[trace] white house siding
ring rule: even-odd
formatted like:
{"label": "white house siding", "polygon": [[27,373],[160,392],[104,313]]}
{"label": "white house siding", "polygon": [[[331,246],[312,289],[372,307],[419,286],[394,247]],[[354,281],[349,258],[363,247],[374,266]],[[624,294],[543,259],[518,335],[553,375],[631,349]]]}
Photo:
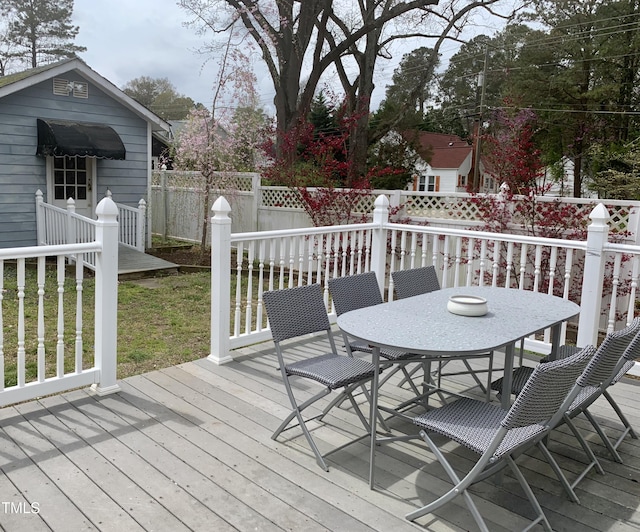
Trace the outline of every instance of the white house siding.
{"label": "white house siding", "polygon": [[[147,126],[146,122],[89,82],[88,90],[89,97],[85,99],[53,95],[53,82],[51,78],[0,99],[0,188],[0,248],[36,245],[35,204],[35,193],[39,188],[46,196],[46,178],[45,159],[35,155],[37,146],[37,118],[71,120],[109,125],[119,134],[126,148],[126,160],[97,160],[97,197],[102,198],[109,187],[117,202],[136,206],[141,197],[146,199],[149,155],[147,145]],[[72,81],[88,82],[76,72],[71,71],[58,76]]]}

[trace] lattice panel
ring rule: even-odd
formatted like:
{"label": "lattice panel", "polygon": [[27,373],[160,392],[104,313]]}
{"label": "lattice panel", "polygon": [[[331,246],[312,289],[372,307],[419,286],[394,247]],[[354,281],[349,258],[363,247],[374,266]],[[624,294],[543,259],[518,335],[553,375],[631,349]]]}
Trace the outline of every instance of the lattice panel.
{"label": "lattice panel", "polygon": [[461,220],[478,220],[478,209],[476,205],[458,197],[440,196],[410,195],[405,197],[406,199],[405,210],[406,214],[413,217],[438,218],[443,218]]}
{"label": "lattice panel", "polygon": [[267,207],[285,208],[303,210],[303,208],[297,193],[293,190],[283,187],[269,187],[262,189],[262,206]]}

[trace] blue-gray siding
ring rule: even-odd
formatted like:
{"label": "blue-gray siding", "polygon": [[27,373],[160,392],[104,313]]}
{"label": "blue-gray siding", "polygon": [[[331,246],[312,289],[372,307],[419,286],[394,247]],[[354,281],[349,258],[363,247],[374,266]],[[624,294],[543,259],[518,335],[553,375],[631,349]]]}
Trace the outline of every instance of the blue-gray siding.
{"label": "blue-gray siding", "polygon": [[[111,126],[120,136],[126,148],[126,159],[121,161],[97,160],[97,193],[98,199],[104,196],[107,188],[113,193],[114,199],[120,203],[136,206],[141,198],[147,199],[147,180],[150,155],[147,151],[147,122],[94,85],[89,83],[89,99],[54,95],[52,78],[0,99],[0,248],[36,245],[35,194],[39,188],[46,195],[46,172],[45,159],[35,155],[37,144],[37,118],[70,120],[99,123]],[[70,72],[59,76],[72,81],[88,81],[76,72]]]}

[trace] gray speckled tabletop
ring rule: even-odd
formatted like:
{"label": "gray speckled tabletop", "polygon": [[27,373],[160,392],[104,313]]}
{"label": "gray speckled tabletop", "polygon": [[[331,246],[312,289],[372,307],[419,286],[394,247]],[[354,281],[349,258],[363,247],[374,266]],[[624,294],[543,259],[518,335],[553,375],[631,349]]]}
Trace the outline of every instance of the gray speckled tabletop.
{"label": "gray speckled tabletop", "polygon": [[[578,314],[580,309],[575,303],[546,294],[505,288],[481,287],[461,287],[444,289],[414,297],[395,301],[346,313],[337,318],[338,326],[349,335],[378,346],[399,349],[419,354],[435,354],[447,352],[481,352],[493,350],[514,342],[535,332],[562,322]],[[450,313],[447,309],[447,303],[451,295],[472,295],[484,297],[487,301],[488,314],[478,317],[467,317]]]}

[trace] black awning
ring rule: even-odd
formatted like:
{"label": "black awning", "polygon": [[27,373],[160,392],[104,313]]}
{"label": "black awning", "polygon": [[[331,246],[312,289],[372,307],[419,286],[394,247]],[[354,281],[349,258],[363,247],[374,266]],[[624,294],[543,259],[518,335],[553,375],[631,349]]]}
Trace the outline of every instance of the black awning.
{"label": "black awning", "polygon": [[36,154],[42,156],[70,156],[91,157],[121,160],[125,159],[126,150],[120,137],[111,127],[101,124],[77,122],[62,120],[47,120],[37,119],[38,146]]}

